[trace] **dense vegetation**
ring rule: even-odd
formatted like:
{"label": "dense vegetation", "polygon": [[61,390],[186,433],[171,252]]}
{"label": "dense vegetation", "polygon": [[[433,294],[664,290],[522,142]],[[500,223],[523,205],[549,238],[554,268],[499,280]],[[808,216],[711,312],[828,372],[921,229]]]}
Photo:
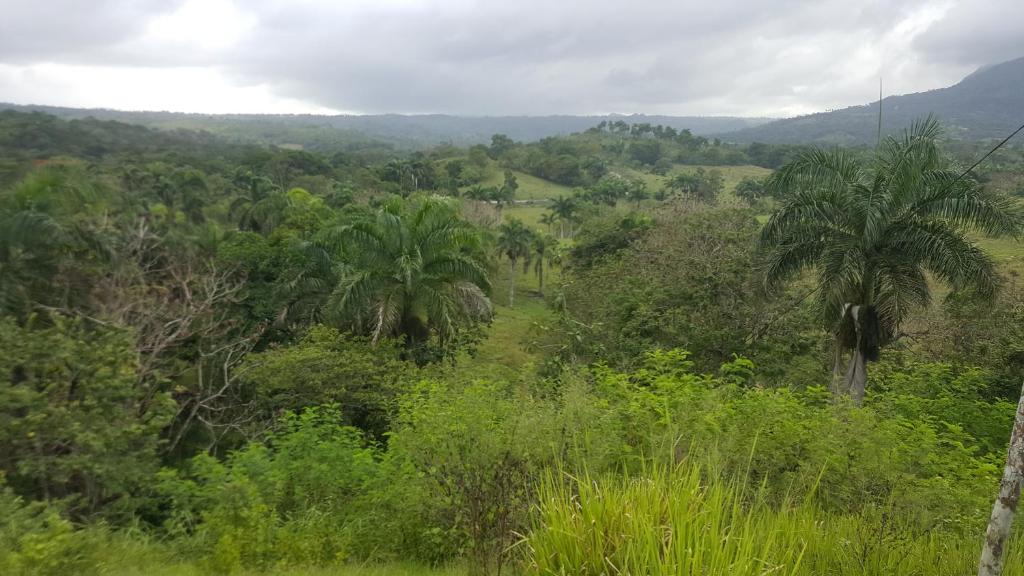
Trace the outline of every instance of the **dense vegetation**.
{"label": "dense vegetation", "polygon": [[[150,130],[115,122],[0,113],[0,562],[3,574],[350,573],[381,563],[384,571],[561,574],[958,574],[973,571],[1002,468],[1024,373],[1024,252],[1014,237],[1024,230],[1022,149],[1006,148],[974,175],[958,177],[973,148],[944,143],[935,124],[925,121],[875,150],[727,144],[672,127],[607,120],[581,133],[523,144],[498,133],[489,144],[400,153],[370,142],[329,152],[234,144],[207,133]],[[1019,528],[1008,547],[1006,574],[1024,574],[1024,545]]]}

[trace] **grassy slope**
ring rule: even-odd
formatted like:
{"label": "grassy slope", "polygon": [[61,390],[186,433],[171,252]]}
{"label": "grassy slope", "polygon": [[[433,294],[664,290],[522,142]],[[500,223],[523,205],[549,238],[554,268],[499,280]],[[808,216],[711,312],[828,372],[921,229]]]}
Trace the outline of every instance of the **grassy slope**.
{"label": "grassy slope", "polygon": [[[538,281],[532,269],[524,274],[520,265],[516,272],[516,294],[514,307],[508,307],[509,270],[507,261],[502,260],[493,285],[492,299],[494,304],[495,316],[486,338],[478,347],[475,356],[463,358],[459,367],[472,374],[487,377],[503,376],[514,379],[516,375],[531,371],[533,366],[541,360],[541,355],[530,348],[535,323],[548,323],[553,316],[544,299],[538,292]],[[546,287],[557,284],[558,271],[546,270]]]}
{"label": "grassy slope", "polygon": [[[572,195],[571,188],[518,171],[513,171],[519,186],[516,196],[516,200],[547,200],[555,197]],[[490,171],[489,176],[478,184],[482,186],[489,187],[502,185],[504,181],[504,172],[496,167]]]}

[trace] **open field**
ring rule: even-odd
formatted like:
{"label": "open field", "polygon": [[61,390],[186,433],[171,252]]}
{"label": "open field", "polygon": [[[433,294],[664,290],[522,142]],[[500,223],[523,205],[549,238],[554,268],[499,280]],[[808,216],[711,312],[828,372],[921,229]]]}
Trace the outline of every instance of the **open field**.
{"label": "open field", "polygon": [[1024,274],[1024,242],[1007,237],[1008,238],[981,238],[977,239],[978,245],[990,255],[994,259],[1001,269],[1019,275]]}
{"label": "open field", "polygon": [[[516,196],[516,200],[544,200],[572,194],[572,188],[562,185],[518,171],[513,171],[519,186]],[[487,187],[500,186],[504,179],[504,172],[497,168],[493,168],[489,176],[478,184]],[[462,187],[463,192],[472,187]]]}

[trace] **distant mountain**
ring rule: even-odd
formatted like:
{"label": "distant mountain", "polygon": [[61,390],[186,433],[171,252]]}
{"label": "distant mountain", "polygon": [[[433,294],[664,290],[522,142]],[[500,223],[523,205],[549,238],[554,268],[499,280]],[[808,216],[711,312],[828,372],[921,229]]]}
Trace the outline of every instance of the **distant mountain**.
{"label": "distant mountain", "polygon": [[369,139],[382,141],[400,148],[420,148],[447,142],[462,145],[489,143],[493,134],[502,133],[518,141],[535,141],[545,137],[580,132],[597,125],[603,120],[671,126],[677,129],[689,129],[694,135],[706,135],[730,132],[763,124],[771,119],[728,117],[695,117],[631,115],[577,116],[503,116],[477,117],[442,115],[320,115],[194,114],[163,112],[132,112],[102,109],[87,109],[32,105],[0,104],[0,109],[42,112],[69,119],[94,118],[136,124],[163,129],[180,128],[206,130],[237,141],[282,145],[292,145],[315,149],[335,148]]}
{"label": "distant mountain", "polygon": [[[1024,57],[1010,61],[981,68],[951,87],[904,95],[887,97],[882,100],[882,129],[885,134],[897,132],[916,119],[934,113],[943,124],[949,137],[966,140],[979,140],[1003,137],[1024,122]],[[832,111],[785,119],[720,135],[725,140],[741,143],[759,142],[770,143],[813,143],[847,145],[872,144],[877,140],[878,120],[878,102]]]}

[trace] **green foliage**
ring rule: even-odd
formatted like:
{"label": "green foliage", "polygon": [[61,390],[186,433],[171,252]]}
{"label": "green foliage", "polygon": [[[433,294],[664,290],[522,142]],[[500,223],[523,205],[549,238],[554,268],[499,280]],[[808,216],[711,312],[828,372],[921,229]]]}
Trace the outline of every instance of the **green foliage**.
{"label": "green foliage", "polygon": [[[842,513],[856,512],[870,506],[888,507],[905,520],[923,528],[941,526],[952,531],[969,531],[983,525],[988,491],[998,482],[998,457],[984,454],[983,445],[962,429],[936,420],[916,418],[911,411],[896,416],[890,406],[900,406],[900,395],[877,394],[869,404],[878,410],[820,403],[813,390],[800,394],[786,389],[748,388],[749,376],[735,377],[748,369],[740,359],[725,365],[717,377],[693,373],[687,354],[676,351],[650,352],[643,366],[629,374],[606,369],[595,369],[596,386],[612,406],[621,406],[627,442],[633,455],[674,463],[681,457],[710,458],[723,477],[745,476],[751,484],[760,485],[766,499],[782,503],[788,495],[815,492],[815,502],[827,510]],[[1005,413],[1005,408],[997,402],[988,409]]]}
{"label": "green foliage", "polygon": [[[705,574],[713,576],[758,575],[762,574],[877,576],[893,574],[968,574],[975,568],[976,538],[917,531],[888,510],[849,516],[824,513],[799,492],[780,507],[770,504],[762,489],[750,488],[740,480],[726,480],[714,466],[687,461],[672,468],[657,465],[638,477],[587,475],[580,477],[549,475],[538,496],[541,503],[532,528],[523,543],[529,574]],[[1019,539],[1007,566],[1024,566]]]}
{"label": "green foliage", "polygon": [[632,159],[641,164],[654,166],[660,159],[662,154],[661,147],[661,143],[653,139],[651,140],[636,140],[628,145],[627,152]]}
{"label": "green foliage", "polygon": [[766,194],[765,182],[763,180],[751,177],[745,177],[736,185],[735,192],[736,196],[742,199],[752,206],[756,205]]}
{"label": "green foliage", "polygon": [[872,380],[880,393],[869,396],[867,402],[877,413],[887,418],[928,422],[938,428],[948,428],[951,435],[961,432],[967,435],[977,444],[979,453],[999,459],[1004,455],[1016,409],[1016,402],[1003,399],[991,394],[998,381],[990,372],[976,368],[965,368],[946,363],[916,361],[904,353],[893,356],[878,364]]}
{"label": "green foliage", "polygon": [[25,318],[36,304],[57,305],[76,301],[77,297],[89,288],[88,265],[90,260],[100,260],[105,257],[104,238],[89,227],[92,217],[104,208],[107,200],[104,188],[79,166],[73,164],[47,167],[28,176],[11,189],[0,192],[0,311]]}
{"label": "green foliage", "polygon": [[684,347],[693,351],[700,368],[709,370],[730,359],[733,353],[751,355],[769,375],[792,369],[792,358],[814,352],[818,345],[815,333],[806,329],[806,313],[800,306],[780,318],[777,311],[790,308],[796,299],[767,304],[760,296],[756,284],[754,244],[758,226],[750,212],[733,209],[702,209],[694,211],[671,203],[655,213],[655,219],[633,216],[624,218],[588,221],[570,254],[569,265],[563,275],[565,304],[572,318],[589,328],[582,342],[590,349],[586,357],[621,365],[633,364],[647,350],[660,347]]}
{"label": "green foliage", "polygon": [[401,467],[422,490],[420,508],[409,507],[395,519],[414,526],[430,519],[450,538],[445,548],[469,553],[474,569],[485,570],[495,562],[499,565],[506,561],[506,550],[523,526],[532,498],[533,484],[542,469],[563,458],[581,467],[589,464],[601,467],[605,443],[614,437],[601,438],[600,434],[610,432],[607,420],[590,407],[592,400],[576,388],[568,392],[560,402],[550,401],[498,383],[474,382],[464,385],[428,381],[403,399],[401,411],[389,444],[389,459],[394,467]]}
{"label": "green foliage", "polygon": [[490,288],[478,231],[459,217],[455,205],[439,198],[428,198],[411,207],[398,202],[389,202],[370,219],[343,225],[327,233],[326,244],[340,254],[342,264],[339,281],[328,301],[329,316],[334,322],[369,336],[375,342],[383,338],[402,337],[411,354],[421,362],[451,354],[457,346],[462,331],[490,318],[491,306],[486,294]]}
{"label": "green foliage", "polygon": [[0,518],[4,519],[0,525],[0,573],[12,576],[60,576],[73,573],[88,576],[99,573],[98,566],[102,549],[109,545],[107,531],[99,527],[76,531],[73,525],[61,516],[58,510],[41,502],[28,503],[13,494],[11,490],[0,482]]}
{"label": "green foliage", "polygon": [[627,248],[640,239],[652,228],[653,222],[649,217],[635,213],[631,213],[624,216],[610,212],[599,218],[591,218],[582,230],[570,252],[572,266],[585,270],[593,267],[605,259]]}
{"label": "green foliage", "polygon": [[377,438],[382,438],[395,411],[396,398],[416,375],[415,366],[400,359],[400,350],[395,343],[381,342],[375,345],[365,338],[344,335],[335,329],[316,325],[298,342],[290,346],[277,347],[248,357],[242,370],[244,379],[253,387],[255,396],[267,418],[287,410],[300,410],[305,407],[326,404],[336,404],[344,424],[356,427]]}
{"label": "green foliage", "polygon": [[375,482],[379,471],[374,449],[365,447],[360,431],[339,424],[341,416],[335,406],[306,409],[302,414],[286,413],[264,444],[252,444],[232,454],[222,463],[206,455],[197,456],[183,472],[167,470],[162,473],[159,489],[172,505],[174,513],[166,526],[171,533],[188,536],[192,549],[203,555],[209,568],[218,572],[228,572],[243,566],[265,569],[276,566],[322,564],[344,560],[350,553],[349,540],[359,518],[352,508],[367,486]]}
{"label": "green foliage", "polygon": [[1024,226],[1024,212],[1007,198],[989,194],[958,174],[940,155],[936,143],[941,129],[931,118],[913,125],[901,138],[887,137],[872,168],[841,150],[809,152],[781,169],[772,179],[769,187],[784,203],[762,230],[761,245],[766,250],[765,275],[769,286],[786,280],[811,267],[818,274],[818,296],[826,326],[835,331],[850,304],[873,308],[879,321],[877,334],[871,339],[883,345],[894,338],[909,312],[930,302],[930,290],[923,272],[927,271],[958,289],[974,285],[983,293],[993,293],[998,282],[992,260],[966,237],[965,231],[975,229],[994,235],[1019,232]]}
{"label": "green foliage", "polygon": [[714,170],[707,171],[702,168],[697,168],[693,173],[680,173],[668,179],[665,183],[665,189],[673,193],[691,197],[700,201],[713,204],[724,190],[724,180],[720,171]]}
{"label": "green foliage", "polygon": [[136,374],[138,359],[127,334],[103,328],[90,329],[77,322],[59,320],[50,328],[21,327],[6,319],[0,321],[0,398],[0,468],[16,493],[35,500],[54,500],[78,518],[99,515],[122,519],[139,510],[144,502],[139,500],[158,466],[157,453],[160,432],[169,422],[175,410],[168,394],[140,387]]}
{"label": "green foliage", "polygon": [[[318,127],[262,127],[261,143],[288,133],[311,149],[234,145],[191,132],[160,133],[119,124],[0,112],[0,463],[0,573],[350,573],[344,562],[468,563],[469,571],[520,570],[543,572],[655,572],[839,574],[922,573],[933,563],[965,573],[997,479],[1024,360],[1020,298],[1012,271],[1018,246],[1004,241],[996,264],[950,249],[941,229],[953,227],[967,246],[981,232],[1017,230],[1012,192],[1020,159],[1002,150],[976,182],[953,182],[925,127],[907,141],[890,141],[872,165],[869,151],[837,153],[760,145],[740,147],[651,123],[606,122],[584,133],[520,143],[496,134],[489,147],[443,145],[411,155],[380,146],[341,147]],[[954,286],[943,307],[914,316],[879,360],[862,408],[831,396],[825,366],[832,357],[804,277],[774,300],[764,301],[756,243],[763,207],[785,205],[763,232],[785,251],[814,236],[807,265],[843,260],[836,286],[869,286],[868,292],[919,295],[918,265]],[[509,285],[544,289],[550,264],[565,265],[550,298],[513,300],[491,326],[488,293],[497,260],[508,265]],[[778,165],[806,152],[762,188],[763,169],[735,164]],[[1009,290],[991,300],[998,265],[1007,269]],[[457,196],[464,187],[468,202],[421,195],[427,189]],[[837,234],[843,258],[821,243]],[[731,188],[754,209],[735,208]],[[658,199],[671,202],[644,202],[666,180]]]}

